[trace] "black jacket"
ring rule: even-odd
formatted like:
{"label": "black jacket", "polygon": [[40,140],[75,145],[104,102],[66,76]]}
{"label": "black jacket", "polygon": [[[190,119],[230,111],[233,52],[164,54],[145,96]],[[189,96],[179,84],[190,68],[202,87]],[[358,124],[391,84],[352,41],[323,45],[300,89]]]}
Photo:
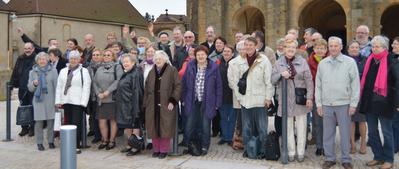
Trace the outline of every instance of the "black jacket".
{"label": "black jacket", "polygon": [[180,48],[176,51],[175,56],[175,62],[171,64],[179,71],[181,69],[184,61],[188,56],[188,53],[186,48],[188,47],[185,46]]}
{"label": "black jacket", "polygon": [[219,59],[221,60],[220,61],[219,70],[221,75],[223,90],[223,104],[233,104],[233,95],[232,90],[229,85],[228,82],[227,72],[228,70],[229,65],[228,65],[232,58],[228,61],[226,62],[223,57]]}
{"label": "black jacket", "polygon": [[56,66],[57,73],[59,73],[61,70],[62,69],[66,67],[67,61],[65,59],[61,58],[59,58],[59,59]]}
{"label": "black jacket", "polygon": [[[362,93],[362,97],[360,98],[359,109],[361,113],[376,113],[380,114],[385,117],[389,118],[393,117],[393,114],[399,106],[399,60],[394,58],[394,56],[390,54],[388,57],[388,92],[387,97],[385,97],[378,95],[374,92],[370,90],[367,91],[363,89]],[[366,83],[364,88],[366,88],[367,84],[370,83],[373,85],[376,77],[368,78],[366,76]],[[370,68],[367,74],[371,73]],[[362,72],[365,73],[367,72]]]}
{"label": "black jacket", "polygon": [[215,43],[211,44],[213,45],[211,46],[210,47],[207,41],[204,42],[199,45],[202,45],[208,48],[209,52],[208,50],[208,54],[211,54],[215,49]]}
{"label": "black jacket", "polygon": [[158,42],[157,46],[159,50],[163,50],[168,56],[169,57],[169,61],[173,64],[175,62],[172,58],[171,50],[170,49],[170,45],[166,44],[167,45],[162,45],[161,42]]}
{"label": "black jacket", "polygon": [[83,51],[83,57],[82,66],[86,68],[88,67],[91,61],[92,57],[93,50],[96,48],[93,46],[90,48],[85,48]]}
{"label": "black jacket", "polygon": [[116,100],[116,120],[118,124],[127,125],[131,125],[136,126],[142,124],[133,124],[137,118],[143,118],[143,110],[142,110],[144,90],[143,74],[141,68],[136,65],[133,69],[129,71],[124,73],[119,81],[117,89],[115,96]]}
{"label": "black jacket", "polygon": [[22,41],[25,43],[29,42],[32,43],[35,48],[35,53],[45,52],[47,53],[49,48],[47,47],[42,47],[37,44],[30,39],[26,34],[23,34],[21,37]]}
{"label": "black jacket", "polygon": [[20,100],[21,100],[26,92],[28,92],[28,90],[27,86],[29,78],[29,74],[30,70],[32,70],[33,65],[35,65],[35,58],[36,54],[34,53],[33,53],[29,56],[28,56],[25,54],[19,56],[14,67],[10,80],[13,87],[15,88],[19,88],[18,96]]}

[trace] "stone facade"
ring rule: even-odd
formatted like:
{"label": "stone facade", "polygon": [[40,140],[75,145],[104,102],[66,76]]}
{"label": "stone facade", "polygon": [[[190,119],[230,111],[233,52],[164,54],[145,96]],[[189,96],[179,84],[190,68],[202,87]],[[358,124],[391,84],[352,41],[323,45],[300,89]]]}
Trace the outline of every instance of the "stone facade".
{"label": "stone facade", "polygon": [[216,29],[216,33],[226,38],[230,43],[234,43],[234,34],[239,31],[246,33],[250,33],[255,30],[260,30],[265,33],[266,43],[270,46],[274,47],[276,38],[283,37],[290,28],[299,28],[301,35],[305,28],[312,26],[319,30],[326,38],[332,35],[341,36],[345,41],[349,41],[354,37],[354,33],[357,26],[364,24],[370,26],[370,35],[385,34],[391,39],[395,36],[399,36],[399,25],[395,18],[399,18],[399,0],[198,0],[187,0],[187,10],[188,20],[191,21],[189,29],[199,33],[199,42],[205,41],[205,33],[207,25],[213,25]]}

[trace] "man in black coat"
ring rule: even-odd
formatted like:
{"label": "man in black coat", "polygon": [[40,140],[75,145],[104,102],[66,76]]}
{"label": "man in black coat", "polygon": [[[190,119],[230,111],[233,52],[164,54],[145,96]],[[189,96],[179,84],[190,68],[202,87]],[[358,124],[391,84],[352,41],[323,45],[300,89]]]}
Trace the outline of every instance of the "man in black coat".
{"label": "man in black coat", "polygon": [[168,55],[169,59],[169,61],[173,64],[171,65],[176,65],[172,63],[176,62],[175,61],[172,56],[172,53],[171,52],[169,43],[170,43],[169,39],[169,35],[165,32],[161,32],[159,35],[159,41],[157,45],[157,46],[159,50],[162,50]]}
{"label": "man in black coat", "polygon": [[199,45],[201,45],[206,46],[208,49],[209,50],[209,54],[210,54],[215,50],[215,46],[214,42],[216,37],[214,27],[212,26],[208,26],[206,30],[207,40],[204,42]]}
{"label": "man in black coat", "polygon": [[[11,77],[11,82],[12,88],[19,88],[18,95],[19,100],[21,105],[32,105],[33,93],[29,92],[27,86],[29,78],[29,73],[35,63],[35,55],[36,57],[35,49],[34,45],[29,42],[24,44],[24,54],[18,57],[14,68]],[[29,133],[29,137],[34,135],[34,124],[33,124],[25,126],[21,126],[22,130],[19,134],[20,136],[24,136]]]}
{"label": "man in black coat", "polygon": [[88,67],[91,61],[92,57],[93,50],[95,49],[95,45],[94,44],[95,40],[94,39],[94,35],[90,34],[86,34],[84,37],[84,42],[86,47],[85,48],[83,51],[83,59],[82,66],[84,67]]}

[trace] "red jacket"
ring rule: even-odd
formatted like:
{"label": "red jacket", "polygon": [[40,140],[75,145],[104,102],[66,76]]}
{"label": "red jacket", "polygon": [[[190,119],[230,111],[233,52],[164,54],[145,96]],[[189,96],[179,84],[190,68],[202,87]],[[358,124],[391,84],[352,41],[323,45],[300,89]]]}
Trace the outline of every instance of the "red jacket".
{"label": "red jacket", "polygon": [[311,72],[312,76],[313,83],[315,83],[315,79],[316,75],[319,62],[315,59],[315,54],[313,51],[310,56],[309,56],[307,61]]}
{"label": "red jacket", "polygon": [[182,80],[184,74],[185,74],[188,62],[190,62],[192,59],[190,57],[186,57],[186,58],[183,62],[182,66],[178,73],[179,75],[180,80]]}

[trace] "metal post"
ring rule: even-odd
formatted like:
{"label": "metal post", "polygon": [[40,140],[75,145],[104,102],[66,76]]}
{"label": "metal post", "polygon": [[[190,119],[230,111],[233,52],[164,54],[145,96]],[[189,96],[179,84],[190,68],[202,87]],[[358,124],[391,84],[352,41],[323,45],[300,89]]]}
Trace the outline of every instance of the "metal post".
{"label": "metal post", "polygon": [[282,153],[281,160],[282,164],[288,164],[288,157],[287,138],[287,81],[284,77],[282,83],[282,105],[281,103],[282,109]]}
{"label": "metal post", "polygon": [[176,112],[176,118],[175,133],[173,140],[173,151],[168,155],[173,156],[181,156],[182,154],[183,153],[179,152],[178,147],[179,136],[177,135],[179,135],[178,130],[178,112],[179,114],[178,110],[180,109],[178,109],[174,112]]}
{"label": "metal post", "polygon": [[60,127],[61,137],[61,152],[60,150],[61,156],[60,154],[61,160],[61,169],[75,169],[77,168],[76,149],[76,133],[77,127],[74,125],[65,125]]}
{"label": "metal post", "polygon": [[6,85],[6,139],[2,140],[5,142],[9,142],[14,140],[12,139],[11,138],[11,91],[12,87],[11,82],[7,82]]}
{"label": "metal post", "polygon": [[81,139],[82,137],[82,144],[81,148],[83,149],[84,148],[89,148],[91,147],[87,145],[87,134],[86,136],[87,132],[86,134],[87,127],[86,122],[87,124],[86,119],[86,114],[84,110],[82,113],[82,130],[81,128],[82,133],[80,134],[82,134]]}

